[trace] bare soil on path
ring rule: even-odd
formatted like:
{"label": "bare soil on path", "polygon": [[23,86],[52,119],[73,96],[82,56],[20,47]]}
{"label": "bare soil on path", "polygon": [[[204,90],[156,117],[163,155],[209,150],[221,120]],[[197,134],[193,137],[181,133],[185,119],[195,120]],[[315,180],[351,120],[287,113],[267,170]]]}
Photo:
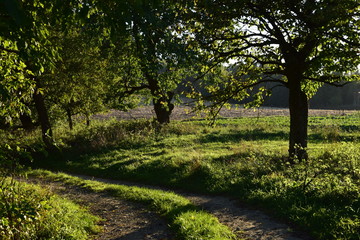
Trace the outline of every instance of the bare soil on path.
{"label": "bare soil on path", "polygon": [[102,231],[92,236],[91,239],[98,240],[174,240],[175,238],[174,233],[169,229],[168,224],[162,217],[157,214],[152,212],[141,204],[127,201],[110,196],[104,193],[97,193],[78,187],[66,185],[60,182],[52,182],[33,178],[27,180],[47,188],[52,192],[71,200],[88,209],[92,214],[101,218],[102,219],[98,224]]}
{"label": "bare soil on path", "polygon": [[[209,196],[191,193],[187,193],[183,191],[176,191],[174,192],[189,199],[196,205],[217,217],[219,221],[235,232],[239,239],[254,240],[312,240],[305,233],[293,230],[290,226],[275,219],[260,211],[249,208],[243,205],[237,200],[221,196]],[[115,199],[102,194],[94,193],[86,193],[90,201],[90,209],[94,214],[106,219],[104,231],[101,236],[94,239],[159,239],[166,240],[175,239],[171,231],[168,229],[164,220],[155,214],[149,212],[141,205]],[[129,186],[135,186],[168,191],[170,189],[124,181],[104,179],[81,175],[73,175],[81,178],[91,180],[114,184],[119,184]],[[60,193],[73,199],[83,199],[85,190],[60,186]],[[123,236],[119,235],[122,230],[127,234]],[[111,234],[115,234],[121,236],[116,238]],[[108,214],[119,210],[119,213]],[[85,200],[85,205],[89,204]]]}

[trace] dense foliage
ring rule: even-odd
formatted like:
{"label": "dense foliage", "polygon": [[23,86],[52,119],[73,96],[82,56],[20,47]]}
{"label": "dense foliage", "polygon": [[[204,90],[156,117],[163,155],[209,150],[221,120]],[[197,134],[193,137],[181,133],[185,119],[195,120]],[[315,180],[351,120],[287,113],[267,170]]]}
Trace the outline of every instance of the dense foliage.
{"label": "dense foliage", "polygon": [[[341,85],[345,81],[358,80],[359,50],[359,24],[358,17],[359,5],[357,0],[337,1],[294,1],[279,0],[274,3],[263,1],[195,1],[191,2],[153,1],[124,1],[120,4],[111,0],[102,2],[69,0],[63,4],[59,1],[18,1],[11,2],[2,1],[1,19],[3,19],[0,51],[4,60],[0,70],[2,74],[1,94],[4,117],[8,120],[19,117],[24,127],[30,126],[34,119],[29,119],[29,112],[36,110],[44,141],[49,148],[53,146],[51,124],[48,110],[51,100],[57,106],[64,109],[72,128],[72,115],[81,111],[87,117],[104,106],[105,99],[114,105],[124,106],[128,95],[141,94],[150,95],[157,121],[168,124],[174,104],[174,97],[178,95],[186,78],[191,79],[187,89],[196,90],[196,86],[202,86],[211,95],[204,98],[223,105],[230,100],[240,100],[250,96],[256,106],[260,104],[274,86],[254,88],[259,84],[267,82],[282,84],[289,89],[290,126],[289,143],[290,158],[306,159],[308,112],[308,100],[322,84]],[[189,96],[202,99],[203,92],[192,92]],[[199,101],[205,105],[207,101]]]}
{"label": "dense foliage", "polygon": [[[344,81],[359,80],[358,68],[359,64],[360,29],[359,22],[359,4],[358,0],[340,1],[296,1],[280,0],[271,2],[254,0],[238,1],[215,1],[201,0],[195,2],[190,8],[192,15],[190,28],[199,47],[208,52],[213,63],[233,64],[231,76],[225,76],[216,82],[204,83],[211,85],[209,89],[214,101],[221,105],[233,98],[242,98],[247,95],[246,89],[252,89],[256,86],[263,83],[276,83],[285,86],[289,91],[290,126],[289,145],[289,153],[291,158],[306,159],[308,112],[308,99],[312,97],[323,83],[340,86]],[[264,85],[252,94],[259,103],[269,92],[274,85],[268,90]]]}

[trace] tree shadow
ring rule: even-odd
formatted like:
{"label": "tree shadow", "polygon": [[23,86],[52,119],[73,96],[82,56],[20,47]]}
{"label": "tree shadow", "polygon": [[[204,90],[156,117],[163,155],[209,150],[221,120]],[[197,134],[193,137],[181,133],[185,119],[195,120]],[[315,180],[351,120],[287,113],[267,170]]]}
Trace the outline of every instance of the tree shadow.
{"label": "tree shadow", "polygon": [[222,142],[220,143],[229,142],[238,142],[241,140],[251,141],[262,140],[287,140],[289,135],[289,134],[283,131],[271,132],[265,132],[264,130],[260,129],[254,129],[252,130],[248,130],[229,133],[211,133],[204,136],[200,137],[199,142],[201,143]]}

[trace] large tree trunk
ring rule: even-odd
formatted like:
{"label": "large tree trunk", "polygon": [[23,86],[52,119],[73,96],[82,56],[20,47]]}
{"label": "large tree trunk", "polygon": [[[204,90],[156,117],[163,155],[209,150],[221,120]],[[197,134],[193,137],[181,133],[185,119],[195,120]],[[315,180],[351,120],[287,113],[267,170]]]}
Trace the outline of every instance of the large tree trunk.
{"label": "large tree trunk", "polygon": [[156,116],[157,121],[161,124],[165,124],[170,123],[170,116],[174,108],[174,104],[171,103],[172,97],[173,94],[168,94],[167,99],[164,98],[166,97],[163,97],[159,99],[155,99],[153,100],[154,108]]}
{"label": "large tree trunk", "polygon": [[162,91],[156,78],[153,77],[148,73],[144,71],[148,82],[150,91],[152,96],[155,114],[156,114],[156,120],[161,124],[165,124],[170,123],[170,116],[174,108],[174,104],[171,103],[172,100],[174,96],[174,92],[170,91],[168,91],[165,93]]}
{"label": "large tree trunk", "polygon": [[38,115],[39,122],[41,126],[42,132],[42,137],[43,141],[48,148],[52,148],[53,146],[53,135],[50,122],[49,119],[47,110],[45,104],[43,95],[37,90],[36,89],[33,98],[35,103],[35,107],[37,111]]}
{"label": "large tree trunk", "polygon": [[306,94],[302,91],[301,86],[301,79],[289,79],[289,99],[290,121],[290,126],[289,149],[289,153],[290,161],[294,162],[296,159],[300,161],[307,160],[307,138],[308,116],[308,100]]}

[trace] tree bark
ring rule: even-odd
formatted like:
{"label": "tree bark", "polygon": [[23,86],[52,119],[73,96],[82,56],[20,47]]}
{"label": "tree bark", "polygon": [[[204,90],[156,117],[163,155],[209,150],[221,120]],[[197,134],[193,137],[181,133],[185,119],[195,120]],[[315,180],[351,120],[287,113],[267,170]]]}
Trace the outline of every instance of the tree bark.
{"label": "tree bark", "polygon": [[33,130],[35,126],[31,119],[30,115],[29,115],[25,113],[21,113],[19,117],[20,120],[23,128],[27,131],[29,131]]}
{"label": "tree bark", "polygon": [[[161,124],[165,124],[170,123],[170,116],[174,108],[174,104],[171,103],[172,97],[173,94],[171,93],[169,94],[167,94],[167,98],[163,97],[162,97],[159,99],[155,99],[153,100],[154,108],[156,116],[157,121]],[[167,104],[162,104],[165,103]]]}
{"label": "tree bark", "polygon": [[43,95],[37,90],[36,89],[33,98],[35,103],[35,107],[37,111],[38,115],[38,119],[41,126],[43,143],[44,142],[46,146],[46,147],[51,148],[53,147],[53,135],[51,125],[49,119],[48,113],[46,108]]}
{"label": "tree bark", "polygon": [[67,116],[68,120],[69,128],[71,130],[73,130],[73,126],[72,113],[70,108],[67,108],[66,111]]}
{"label": "tree bark", "polygon": [[308,101],[307,97],[305,93],[301,88],[301,77],[297,77],[296,79],[289,79],[289,99],[290,121],[290,125],[289,148],[289,157],[291,162],[298,160],[300,161],[307,160],[307,141],[308,111]]}
{"label": "tree bark", "polygon": [[89,127],[90,125],[90,117],[87,113],[85,117],[86,117],[86,126]]}

